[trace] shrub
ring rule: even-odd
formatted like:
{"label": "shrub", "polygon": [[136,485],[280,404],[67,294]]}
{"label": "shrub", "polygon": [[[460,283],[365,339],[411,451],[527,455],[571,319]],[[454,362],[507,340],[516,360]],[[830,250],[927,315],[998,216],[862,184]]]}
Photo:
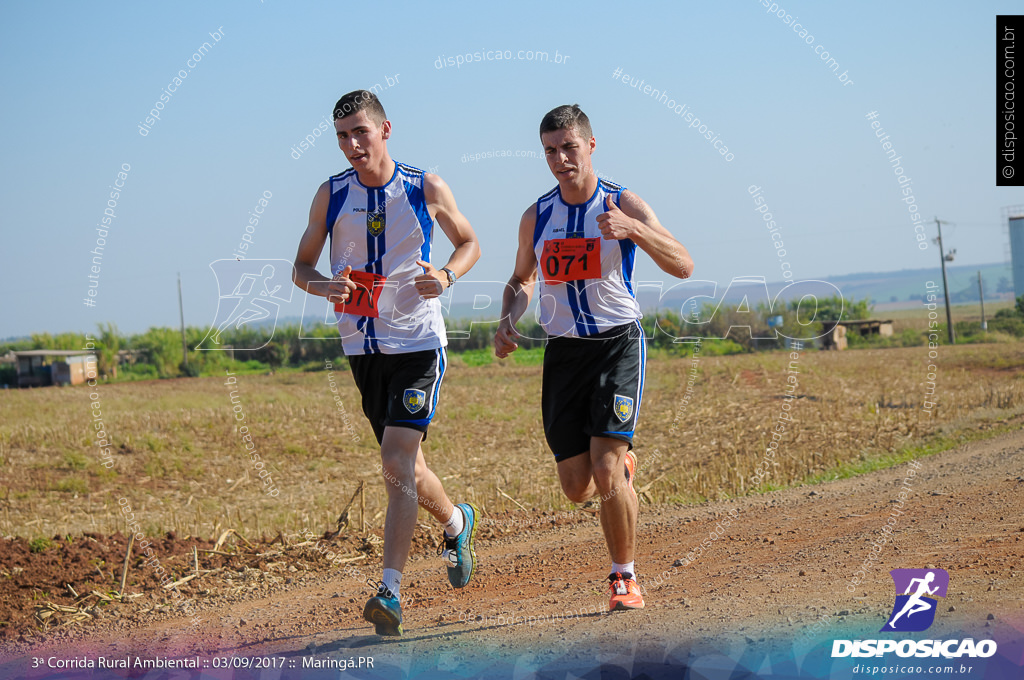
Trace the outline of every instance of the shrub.
{"label": "shrub", "polygon": [[702,342],[701,354],[707,356],[720,356],[738,354],[744,353],[750,351],[738,343],[730,339],[718,340],[714,339],[710,339]]}
{"label": "shrub", "polygon": [[40,537],[31,540],[29,543],[30,552],[35,553],[39,553],[51,548],[55,544],[49,539],[44,537]]}
{"label": "shrub", "polygon": [[89,485],[86,480],[78,477],[68,477],[57,482],[54,487],[54,490],[65,493],[75,493],[81,495],[89,493]]}

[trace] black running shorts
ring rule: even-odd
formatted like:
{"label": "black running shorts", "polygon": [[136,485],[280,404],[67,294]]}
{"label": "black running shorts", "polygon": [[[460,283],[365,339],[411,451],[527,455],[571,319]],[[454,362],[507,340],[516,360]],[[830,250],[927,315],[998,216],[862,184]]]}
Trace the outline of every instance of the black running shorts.
{"label": "black running shorts", "polygon": [[646,356],[646,341],[638,321],[587,338],[549,337],[545,350],[543,368],[542,408],[546,439],[558,462],[590,451],[590,437],[608,437],[628,442],[631,446],[643,391]]}
{"label": "black running shorts", "polygon": [[441,384],[447,363],[447,355],[444,347],[439,349],[399,354],[382,354],[350,355],[348,359],[356,385],[362,397],[362,408],[372,427],[378,443],[382,442],[385,427],[391,426],[404,427],[426,433],[436,409]]}

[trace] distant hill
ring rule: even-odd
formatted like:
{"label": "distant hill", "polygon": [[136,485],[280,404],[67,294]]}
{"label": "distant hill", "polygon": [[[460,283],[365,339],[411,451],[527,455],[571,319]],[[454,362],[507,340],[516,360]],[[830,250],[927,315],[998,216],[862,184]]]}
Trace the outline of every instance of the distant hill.
{"label": "distant hill", "polygon": [[[922,297],[923,282],[929,280],[941,284],[941,268],[937,266],[933,269],[904,270],[893,272],[856,274],[828,279],[843,291],[844,297],[855,299],[869,298],[874,304],[895,303],[908,303],[900,306],[914,306]],[[995,263],[982,265],[947,266],[947,275],[952,303],[979,302],[977,275],[981,272],[986,300],[1013,299],[1012,272],[1009,263]],[[887,307],[896,308],[893,304]]]}
{"label": "distant hill", "polygon": [[[925,294],[925,283],[932,280],[941,286],[941,267],[934,268],[912,269],[889,272],[870,272],[828,277],[786,288],[786,282],[777,281],[767,283],[768,294],[773,297],[779,294],[786,301],[811,293],[817,296],[835,295],[834,285],[846,300],[857,301],[865,299],[886,309],[912,308],[919,305]],[[1008,262],[979,265],[947,266],[947,275],[952,303],[978,302],[979,298],[977,279],[979,270],[982,275],[986,301],[1013,299],[1012,273]],[[709,286],[683,287],[664,295],[660,303],[655,296],[639,296],[643,308],[675,308],[695,295],[706,295],[710,297],[701,302],[722,301],[728,304],[740,303],[746,295],[751,305],[763,299],[765,285],[754,280],[747,284],[737,280],[733,282],[720,282],[716,290]]]}

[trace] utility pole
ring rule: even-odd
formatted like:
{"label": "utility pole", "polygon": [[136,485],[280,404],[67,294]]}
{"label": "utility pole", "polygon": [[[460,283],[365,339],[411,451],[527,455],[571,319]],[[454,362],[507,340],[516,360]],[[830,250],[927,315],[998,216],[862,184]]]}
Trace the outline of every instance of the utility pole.
{"label": "utility pole", "polygon": [[978,272],[978,279],[979,295],[981,307],[981,326],[982,330],[987,332],[987,323],[985,317],[983,283],[980,269]]}
{"label": "utility pole", "polygon": [[183,365],[186,369],[188,366],[188,353],[185,333],[185,329],[183,311],[182,293],[180,271],[178,274],[178,290],[179,304],[180,324],[183,353]]}
{"label": "utility pole", "polygon": [[[941,226],[942,222],[936,216],[935,220],[938,230],[938,235],[937,242],[940,252],[940,258],[944,290],[948,335],[949,341],[951,345],[955,344],[955,339],[954,330],[951,318],[951,310],[946,269],[946,256],[944,252],[941,230]],[[956,251],[951,251],[949,258],[951,260]]]}

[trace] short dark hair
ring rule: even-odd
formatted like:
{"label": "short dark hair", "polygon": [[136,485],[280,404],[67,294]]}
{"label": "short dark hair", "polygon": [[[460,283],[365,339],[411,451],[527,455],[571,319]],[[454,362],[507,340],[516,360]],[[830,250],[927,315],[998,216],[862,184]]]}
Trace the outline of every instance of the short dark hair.
{"label": "short dark hair", "polygon": [[574,130],[584,139],[589,140],[593,135],[591,125],[588,117],[580,108],[578,104],[564,105],[555,108],[548,112],[543,118],[540,125],[540,136],[545,133],[563,129]]}
{"label": "short dark hair", "polygon": [[370,118],[378,125],[382,124],[387,118],[384,108],[375,94],[367,90],[356,90],[343,95],[334,106],[333,119],[337,120],[365,110]]}

